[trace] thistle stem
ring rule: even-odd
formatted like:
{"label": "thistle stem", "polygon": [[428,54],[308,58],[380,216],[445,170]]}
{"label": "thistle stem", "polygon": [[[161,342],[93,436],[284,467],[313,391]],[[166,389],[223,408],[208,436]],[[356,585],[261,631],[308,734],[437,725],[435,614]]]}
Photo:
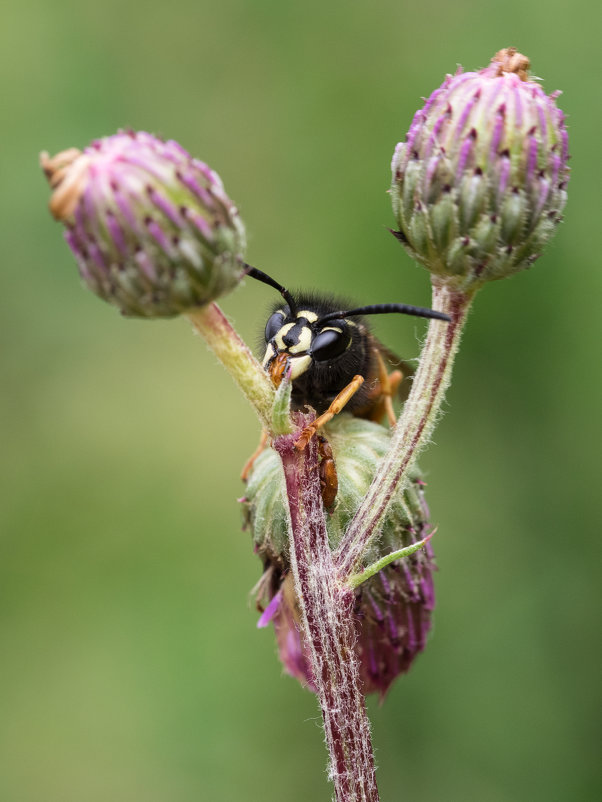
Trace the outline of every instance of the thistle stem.
{"label": "thistle stem", "polygon": [[450,315],[451,323],[431,320],[417,372],[401,418],[397,423],[389,451],[380,464],[368,493],[363,500],[334,555],[340,581],[344,581],[355,572],[367,547],[380,530],[380,525],[395,494],[406,482],[417,455],[429,441],[450,381],[453,363],[474,292],[464,292],[451,289],[445,284],[433,281],[433,308]]}
{"label": "thistle stem", "polygon": [[359,667],[354,650],[355,635],[353,613],[354,591],[338,583],[327,533],[319,482],[317,441],[314,437],[302,452],[293,445],[309,418],[299,415],[296,422],[301,424],[297,433],[276,438],[274,445],[283,462],[290,516],[290,559],[301,616],[304,639],[309,648],[314,681],[323,715],[326,739],[331,759],[330,776],[334,784],[336,802],[378,802],[370,728],[359,678]]}
{"label": "thistle stem", "polygon": [[213,303],[193,309],[186,313],[194,328],[205,340],[208,345],[232,377],[257,414],[265,429],[271,430],[272,413],[275,397],[275,390],[267,375],[246,344],[240,337],[217,304]]}
{"label": "thistle stem", "polygon": [[[369,491],[336,551],[331,551],[325,522],[318,467],[319,461],[316,437],[300,452],[294,444],[310,418],[299,414],[294,415],[295,433],[275,436],[274,447],[282,459],[290,518],[290,560],[299,606],[303,635],[310,654],[314,685],[319,699],[330,757],[330,776],[334,784],[336,802],[378,802],[370,727],[360,682],[359,665],[355,654],[354,587],[364,579],[357,569],[365,550],[379,531],[381,522],[396,491],[405,484],[417,455],[428,441],[436,421],[451,375],[452,366],[473,294],[453,290],[441,283],[433,283],[433,308],[448,314],[452,322],[431,321],[416,377],[402,416],[396,427],[389,452],[382,461]],[[266,429],[284,431],[272,421],[275,392],[266,374],[217,306],[213,304],[188,313],[189,319],[230,373],[255,410]]]}

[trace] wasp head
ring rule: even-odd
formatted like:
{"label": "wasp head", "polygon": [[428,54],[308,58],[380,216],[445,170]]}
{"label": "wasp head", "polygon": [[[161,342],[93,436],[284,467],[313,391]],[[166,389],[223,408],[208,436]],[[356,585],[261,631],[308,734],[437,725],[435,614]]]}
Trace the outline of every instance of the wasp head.
{"label": "wasp head", "polygon": [[293,406],[297,408],[309,403],[318,413],[327,408],[330,402],[351,380],[358,373],[366,375],[369,370],[371,356],[367,347],[369,335],[367,328],[361,319],[324,318],[337,310],[345,309],[345,301],[306,296],[296,298],[292,310],[290,305],[282,304],[274,309],[268,319],[264,332],[265,348],[262,363],[275,385],[279,385],[285,374],[289,373],[293,386],[292,398]]}

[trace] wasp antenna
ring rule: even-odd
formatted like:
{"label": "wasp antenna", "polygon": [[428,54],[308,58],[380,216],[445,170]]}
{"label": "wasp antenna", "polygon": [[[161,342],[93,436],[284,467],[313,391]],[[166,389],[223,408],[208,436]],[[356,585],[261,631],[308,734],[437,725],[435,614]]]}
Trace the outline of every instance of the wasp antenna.
{"label": "wasp antenna", "polygon": [[445,314],[431,309],[402,304],[379,304],[375,305],[370,305],[345,311],[339,311],[327,314],[316,323],[321,324],[333,319],[339,319],[357,315],[368,315],[396,313],[441,320],[447,322],[451,322],[451,318]]}
{"label": "wasp antenna", "polygon": [[283,297],[289,306],[290,311],[293,318],[296,314],[296,306],[292,296],[289,291],[267,274],[245,262],[243,263],[247,275],[276,289]]}

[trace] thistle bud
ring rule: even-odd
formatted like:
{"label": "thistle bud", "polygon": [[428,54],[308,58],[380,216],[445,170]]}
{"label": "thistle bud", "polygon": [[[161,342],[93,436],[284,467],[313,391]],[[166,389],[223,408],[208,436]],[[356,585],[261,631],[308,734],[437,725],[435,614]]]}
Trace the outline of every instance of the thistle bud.
{"label": "thistle bud", "polygon": [[[383,697],[396,677],[408,670],[417,654],[424,649],[434,607],[433,572],[434,568],[432,548],[428,544],[408,558],[391,563],[356,589],[354,610],[356,631],[356,649],[364,693],[378,692]],[[274,623],[280,657],[287,672],[314,690],[309,654],[300,629],[300,618],[289,561],[287,517],[283,493],[283,476],[280,461],[275,452],[268,448],[256,459],[243,502],[247,526],[252,532],[255,549],[264,564],[264,574],[255,589],[256,605],[262,613],[258,626]],[[369,487],[379,461],[387,451],[391,435],[383,426],[342,413],[324,429],[333,452],[338,478],[338,491],[332,514],[327,516],[327,527],[331,548],[336,548]],[[407,488],[398,493],[387,514],[380,537],[364,557],[364,566],[369,565],[383,556],[420,540],[428,533],[428,510],[424,501],[423,482],[415,471]]]}
{"label": "thistle bud", "polygon": [[539,84],[528,78],[529,59],[510,48],[498,52],[489,66],[478,72],[450,74],[416,114],[404,141],[398,144],[392,162],[392,203],[399,230],[394,232],[411,256],[458,290],[473,289],[486,281],[503,278],[532,265],[558,225],[566,200],[568,141],[563,112],[556,106],[557,92],[547,96]]}
{"label": "thistle bud", "polygon": [[226,194],[219,176],[204,163],[191,157],[176,141],[163,141],[145,132],[121,133],[95,141],[81,153],[77,148],[64,151],[51,158],[44,152],[39,159],[53,191],[50,203],[51,214],[66,225],[65,238],[75,256],[84,282],[95,294],[118,307],[124,315],[140,317],[169,317],[209,302],[232,289],[243,275],[242,253],[245,245],[244,229],[236,208]]}

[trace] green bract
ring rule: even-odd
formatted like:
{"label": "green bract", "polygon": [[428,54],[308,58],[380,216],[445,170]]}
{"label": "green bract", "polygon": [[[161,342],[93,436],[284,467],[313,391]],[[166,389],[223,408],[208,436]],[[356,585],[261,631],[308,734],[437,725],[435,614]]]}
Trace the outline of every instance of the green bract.
{"label": "green bract", "polygon": [[[337,547],[344,532],[368,490],[379,461],[385,454],[390,442],[390,431],[381,425],[343,413],[334,418],[323,430],[332,448],[339,486],[333,514],[327,516],[327,526],[331,548]],[[284,495],[284,481],[280,459],[272,449],[267,449],[255,461],[245,492],[246,509],[256,548],[274,555],[288,555],[288,515]],[[395,498],[385,521],[381,536],[365,555],[364,565],[368,565],[383,556],[412,542],[408,532],[421,533],[427,523],[420,474],[414,470],[410,485]]]}

